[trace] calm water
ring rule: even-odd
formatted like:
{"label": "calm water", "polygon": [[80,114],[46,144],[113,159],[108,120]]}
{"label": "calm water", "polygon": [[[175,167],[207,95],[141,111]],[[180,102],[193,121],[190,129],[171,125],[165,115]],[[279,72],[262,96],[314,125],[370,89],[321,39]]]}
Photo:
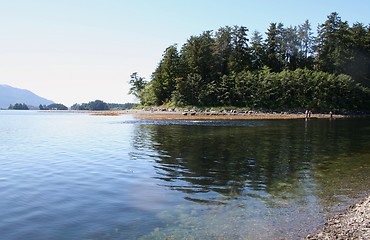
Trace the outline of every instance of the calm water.
{"label": "calm water", "polygon": [[2,239],[197,239],[298,239],[310,233],[327,218],[370,192],[370,119],[247,121],[140,121],[129,115],[113,117],[68,113],[44,113],[29,111],[0,111],[0,235]]}

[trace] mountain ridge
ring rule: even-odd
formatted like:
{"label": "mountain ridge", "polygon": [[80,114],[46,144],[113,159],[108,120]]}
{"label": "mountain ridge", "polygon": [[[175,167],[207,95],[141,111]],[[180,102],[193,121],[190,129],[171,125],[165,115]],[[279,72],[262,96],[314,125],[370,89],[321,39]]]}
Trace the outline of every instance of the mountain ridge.
{"label": "mountain ridge", "polygon": [[4,84],[0,84],[0,109],[6,109],[12,104],[20,103],[24,103],[31,106],[37,107],[41,104],[44,105],[48,105],[54,103],[53,101],[49,100],[38,95],[29,90],[13,87],[9,85]]}

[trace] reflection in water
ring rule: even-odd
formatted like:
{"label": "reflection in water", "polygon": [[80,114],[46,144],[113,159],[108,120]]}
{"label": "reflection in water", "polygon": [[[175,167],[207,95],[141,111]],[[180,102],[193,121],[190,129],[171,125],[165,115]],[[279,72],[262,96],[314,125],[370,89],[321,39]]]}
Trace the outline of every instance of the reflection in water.
{"label": "reflection in water", "polygon": [[263,121],[147,121],[135,120],[133,116],[125,115],[113,117],[66,113],[42,113],[34,111],[0,111],[0,156],[0,228],[1,239],[222,239],[295,239],[305,236],[323,221],[327,210],[339,209],[369,191],[370,150],[369,145],[370,122],[366,119]]}
{"label": "reflection in water", "polygon": [[[264,127],[230,127],[167,125],[140,125],[137,130],[137,141],[133,142],[138,149],[143,147],[155,150],[153,154],[158,164],[154,166],[157,170],[158,177],[167,183],[168,187],[189,193],[200,193],[212,191],[219,193],[225,196],[239,196],[247,194],[249,190],[263,190],[274,196],[284,198],[289,196],[284,189],[300,191],[299,186],[299,180],[312,177],[311,165],[316,163],[320,165],[325,158],[336,158],[348,152],[353,152],[354,147],[358,150],[365,150],[361,142],[355,145],[350,141],[345,140],[348,136],[339,135],[337,131],[329,129],[325,124],[319,128],[306,125],[303,136],[300,121],[282,126],[270,124]],[[341,129],[342,133],[346,134],[351,132],[345,129]]]}
{"label": "reflection in water", "polygon": [[369,147],[370,123],[368,119],[263,121],[141,121],[125,115],[116,117],[94,116],[83,114],[0,111],[0,152],[0,220],[0,239],[222,239],[295,239],[305,236],[323,221],[327,210],[340,209],[346,204],[369,191],[370,152]]}
{"label": "reflection in water", "polygon": [[[357,120],[357,124],[347,124],[346,120],[309,120],[304,122],[300,120],[291,120],[287,121],[236,121],[234,126],[230,120],[227,125],[215,123],[183,124],[179,121],[172,124],[146,124],[138,125],[134,145],[139,150],[143,147],[152,151],[152,156],[155,161],[156,179],[160,179],[166,188],[185,193],[185,199],[195,203],[218,206],[228,204],[249,208],[253,199],[259,199],[264,205],[259,208],[282,208],[289,213],[287,219],[295,214],[307,214],[318,215],[321,211],[332,210],[332,207],[353,197],[357,197],[368,190],[370,181],[366,173],[370,171],[369,158],[369,136],[370,130],[367,126],[368,120]],[[269,211],[265,209],[261,217],[266,219]],[[309,215],[306,220],[297,220],[301,225],[305,225]],[[316,209],[318,204],[322,204],[323,210]],[[228,212],[235,212],[227,207]],[[273,218],[268,220],[273,225]]]}

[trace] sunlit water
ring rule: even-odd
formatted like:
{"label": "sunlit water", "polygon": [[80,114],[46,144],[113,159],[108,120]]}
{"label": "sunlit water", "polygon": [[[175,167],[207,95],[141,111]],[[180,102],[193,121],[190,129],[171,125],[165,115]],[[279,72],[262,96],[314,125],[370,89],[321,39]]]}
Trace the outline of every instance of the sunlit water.
{"label": "sunlit water", "polygon": [[113,117],[71,113],[55,113],[28,111],[0,111],[0,239],[212,239],[299,239],[314,231],[324,220],[370,192],[370,120],[366,119],[243,121],[144,121],[135,119],[131,114]]}

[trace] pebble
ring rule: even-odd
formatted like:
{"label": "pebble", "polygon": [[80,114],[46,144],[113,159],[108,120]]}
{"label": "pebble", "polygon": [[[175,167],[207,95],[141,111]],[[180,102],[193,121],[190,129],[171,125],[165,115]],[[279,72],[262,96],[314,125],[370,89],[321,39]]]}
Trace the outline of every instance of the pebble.
{"label": "pebble", "polygon": [[305,238],[308,240],[331,239],[370,239],[370,195],[364,201],[348,208],[346,212],[338,215],[333,218],[328,220],[314,235],[309,235]]}

